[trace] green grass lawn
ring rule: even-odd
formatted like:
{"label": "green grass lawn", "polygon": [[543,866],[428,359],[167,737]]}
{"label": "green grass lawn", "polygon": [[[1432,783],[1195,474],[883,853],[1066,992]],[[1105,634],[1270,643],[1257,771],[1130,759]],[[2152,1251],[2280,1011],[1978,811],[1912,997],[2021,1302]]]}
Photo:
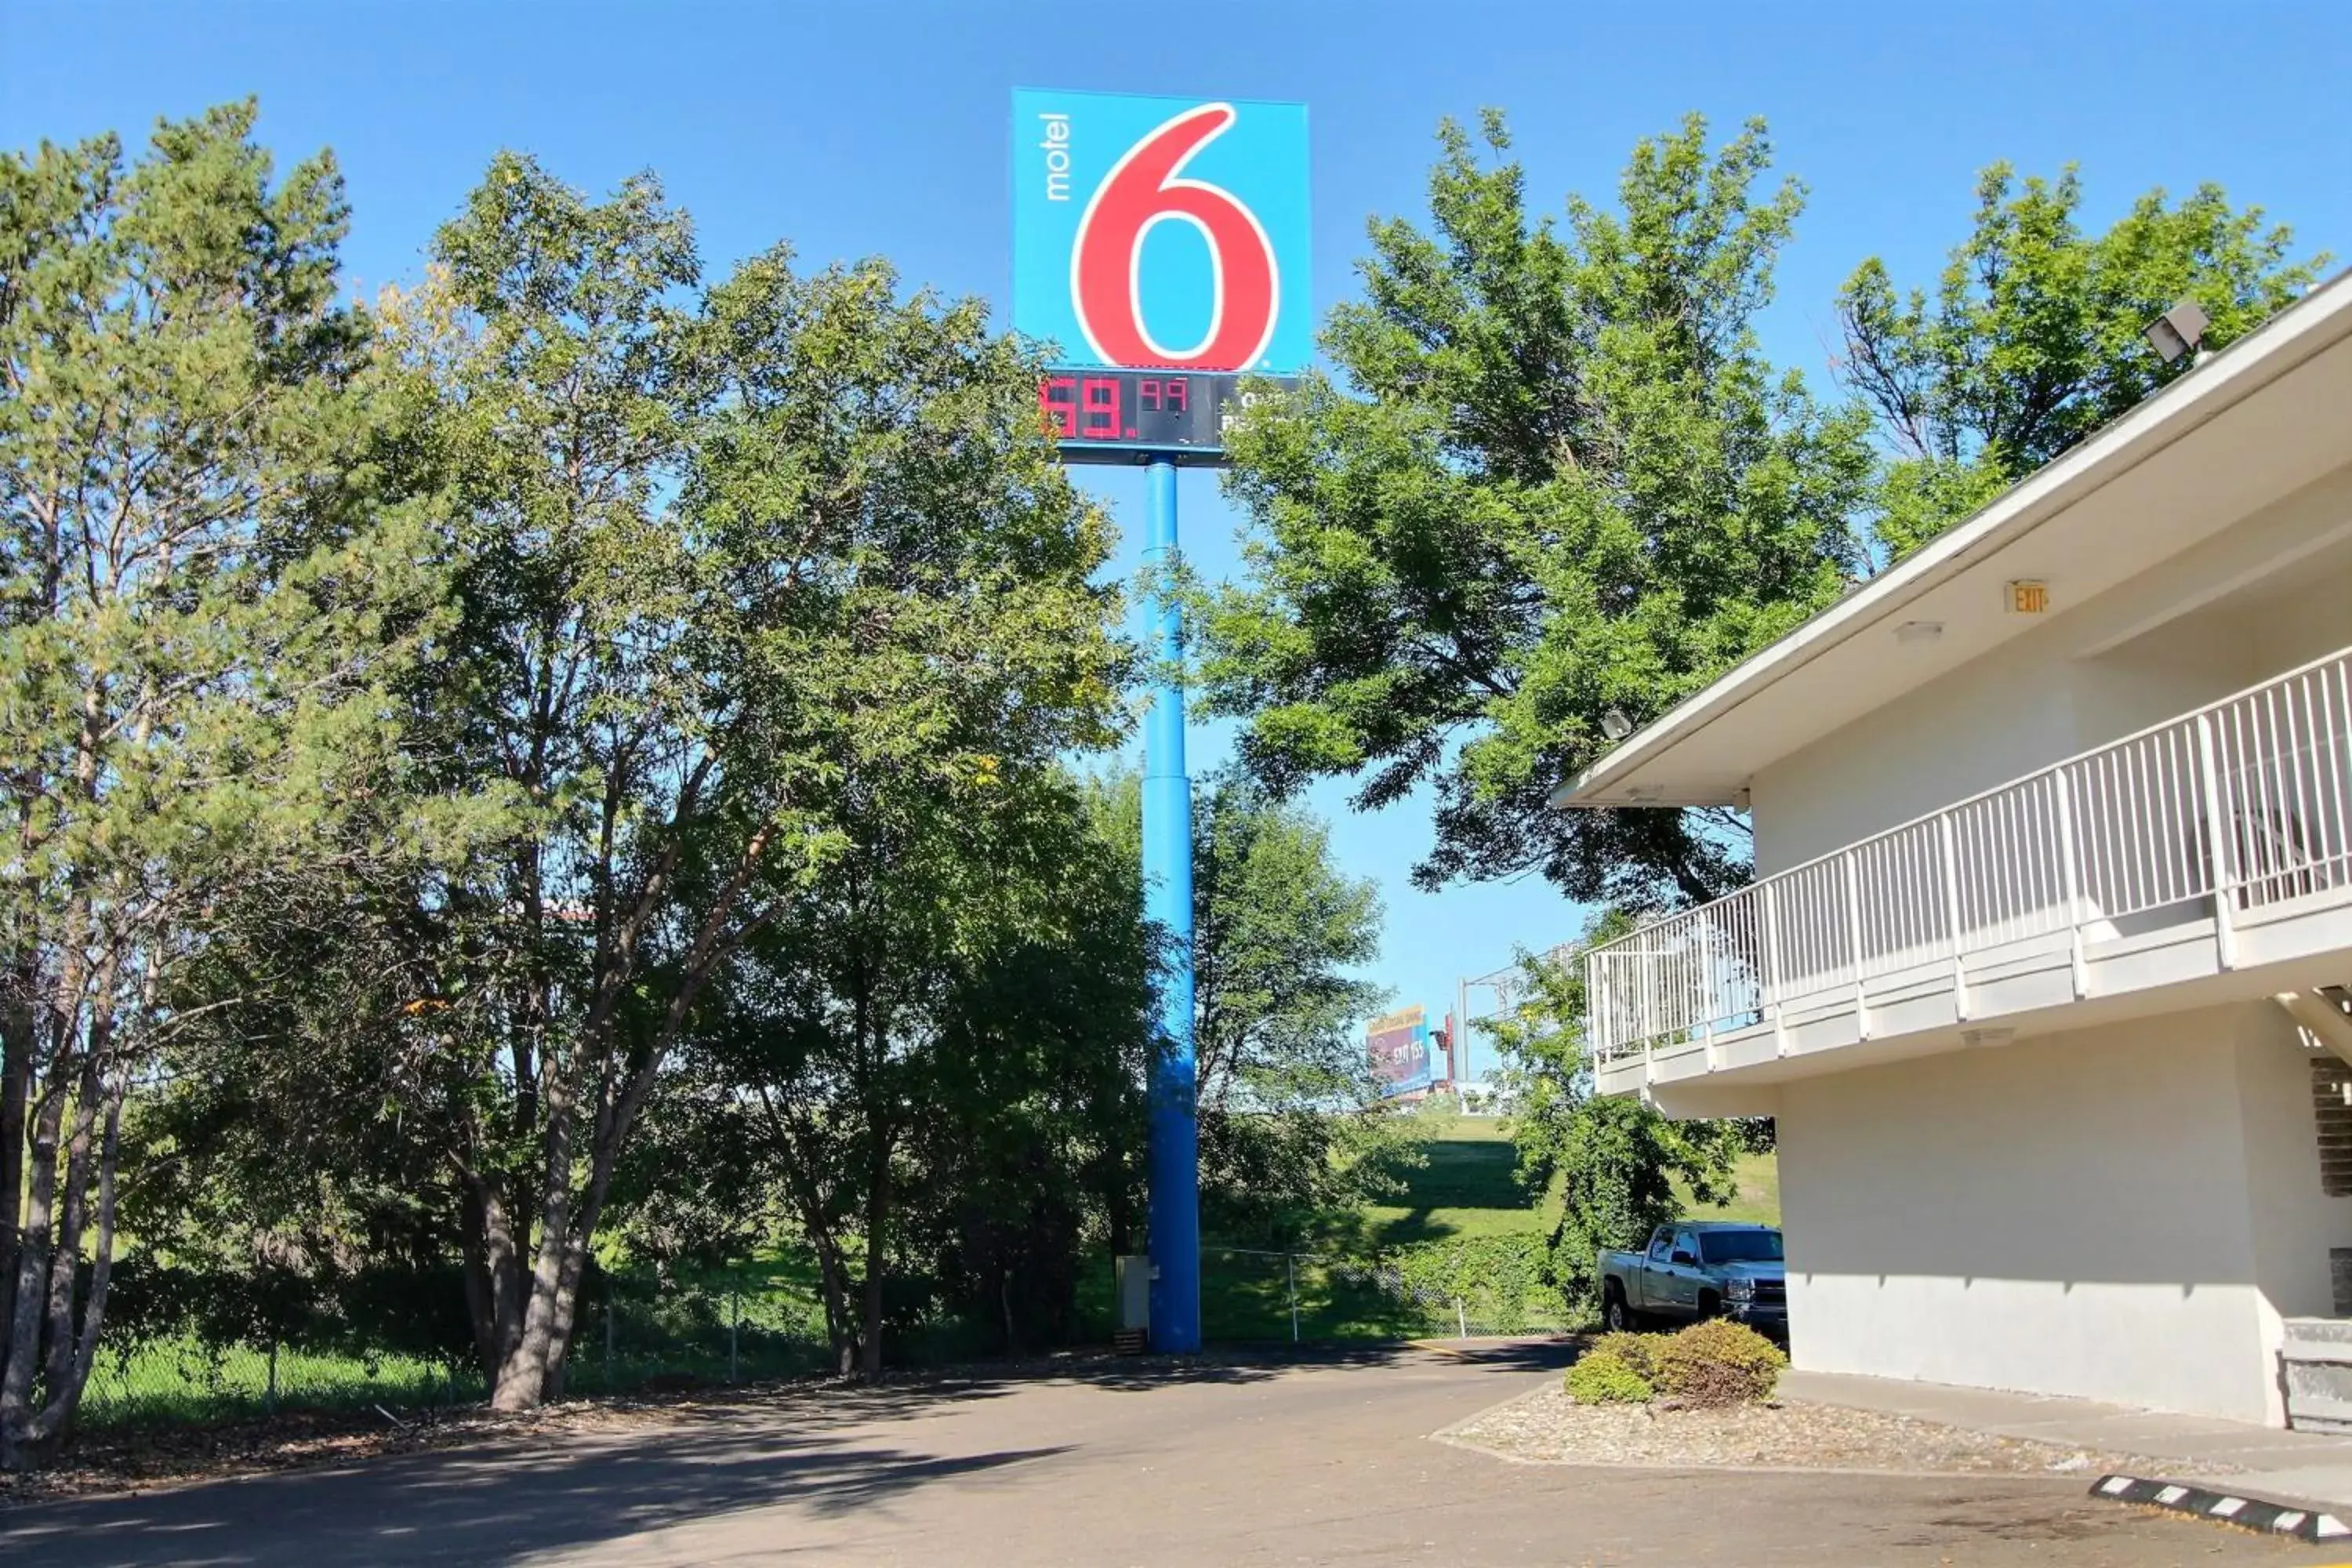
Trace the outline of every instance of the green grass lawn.
{"label": "green grass lawn", "polygon": [[1325,1258],[1287,1260],[1275,1242],[1242,1237],[1212,1237],[1203,1247],[1202,1303],[1204,1334],[1212,1340],[1287,1339],[1291,1333],[1290,1302],[1295,1280],[1301,1338],[1322,1340],[1388,1340],[1455,1331],[1450,1309],[1404,1300],[1334,1258],[1363,1258],[1393,1248],[1454,1238],[1549,1234],[1549,1210],[1517,1181],[1516,1150],[1496,1120],[1449,1116],[1420,1143],[1418,1163],[1401,1173],[1402,1190],[1388,1203],[1310,1216],[1291,1249]]}
{"label": "green grass lawn", "polygon": [[1423,1142],[1423,1164],[1403,1173],[1403,1191],[1393,1203],[1368,1206],[1361,1214],[1362,1239],[1373,1247],[1394,1247],[1444,1238],[1549,1231],[1551,1223],[1545,1205],[1518,1182],[1517,1150],[1495,1119],[1452,1118],[1442,1135]]}
{"label": "green grass lawn", "polygon": [[1781,1218],[1776,1154],[1769,1153],[1740,1155],[1733,1171],[1738,1192],[1728,1205],[1723,1207],[1692,1203],[1686,1184],[1677,1181],[1675,1189],[1683,1201],[1685,1216],[1694,1219],[1731,1220],[1779,1226]]}

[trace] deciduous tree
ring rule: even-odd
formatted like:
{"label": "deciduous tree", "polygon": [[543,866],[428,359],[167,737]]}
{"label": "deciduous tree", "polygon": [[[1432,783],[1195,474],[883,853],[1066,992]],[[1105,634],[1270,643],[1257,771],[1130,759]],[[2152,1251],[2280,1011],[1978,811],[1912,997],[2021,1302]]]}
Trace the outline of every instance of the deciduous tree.
{"label": "deciduous tree", "polygon": [[[1570,954],[1524,957],[1512,1005],[1489,1024],[1517,1102],[1510,1126],[1525,1178],[1532,1187],[1557,1192],[1560,1206],[1551,1233],[1552,1274],[1571,1303],[1597,1305],[1595,1259],[1600,1249],[1640,1247],[1657,1225],[1680,1217],[1682,1201],[1673,1184],[1679,1176],[1696,1202],[1721,1204],[1735,1194],[1734,1161],[1741,1151],[1769,1142],[1769,1122],[1670,1121],[1634,1096],[1596,1096],[1583,1041],[1584,984],[1580,958]],[[1585,936],[1588,945],[1622,934],[1629,922],[1622,914],[1599,920]]]}
{"label": "deciduous tree", "polygon": [[[1243,773],[1229,772],[1206,780],[1195,797],[1193,839],[1195,1046],[1203,1201],[1213,1225],[1262,1225],[1289,1211],[1343,1205],[1380,1179],[1396,1138],[1381,1123],[1360,1028],[1387,994],[1362,972],[1379,958],[1382,913],[1376,885],[1344,874],[1333,859],[1328,826],[1297,802],[1282,800]],[[1131,773],[1108,777],[1097,788],[1096,808],[1132,880],[1140,855],[1140,780]]]}
{"label": "deciduous tree", "polygon": [[1150,970],[1140,924],[1121,897],[1130,883],[1050,752],[997,753],[984,772],[964,772],[949,751],[943,764],[860,772],[838,802],[847,848],[737,961],[693,1038],[705,1117],[751,1145],[753,1165],[772,1178],[785,1218],[814,1250],[833,1344],[844,1372],[878,1372],[891,1288],[931,1283],[1015,1344],[1067,1313],[1081,1236],[1098,1214],[1116,1230],[1131,1195]]}
{"label": "deciduous tree", "polygon": [[437,279],[411,312],[410,357],[441,400],[437,456],[454,500],[445,549],[455,563],[461,613],[459,649],[416,694],[436,757],[456,775],[505,780],[530,806],[522,827],[452,885],[418,892],[441,931],[419,1049],[456,1123],[452,1144],[481,1346],[499,1407],[527,1406],[557,1391],[583,1270],[622,1148],[709,984],[751,939],[803,919],[810,891],[843,876],[893,874],[860,858],[886,823],[859,807],[903,781],[968,777],[1108,736],[1121,656],[1108,627],[1115,599],[1089,583],[1106,551],[1104,521],[1054,466],[1034,411],[1035,363],[990,331],[981,304],[905,297],[878,262],[802,275],[781,248],[752,258],[704,294],[688,221],[643,176],[602,204],[585,200],[528,159],[503,155],[436,245]]}
{"label": "deciduous tree", "polygon": [[1358,779],[1357,805],[1376,809],[1432,785],[1437,843],[1414,873],[1423,887],[1539,870],[1570,898],[1636,907],[1714,897],[1746,875],[1738,825],[1667,810],[1556,813],[1544,796],[1605,750],[1604,715],[1652,718],[1834,598],[1864,565],[1848,522],[1863,500],[1872,464],[1862,416],[1818,407],[1799,379],[1765,363],[1752,331],[1802,201],[1793,181],[1759,195],[1770,148],[1759,124],[1711,151],[1699,120],[1635,147],[1613,210],[1571,197],[1563,222],[1534,216],[1499,114],[1486,116],[1483,149],[1457,126],[1443,128],[1426,228],[1400,217],[1373,224],[1361,300],[1335,309],[1321,340],[1335,376],[1309,375],[1295,395],[1265,399],[1239,424],[1231,490],[1249,515],[1247,583],[1215,598],[1207,618],[1206,673],[1219,709],[1248,719],[1241,747],[1254,773],[1280,790],[1330,774]]}
{"label": "deciduous tree", "polygon": [[1881,259],[1865,260],[1839,292],[1846,378],[1875,414],[1893,458],[1881,479],[1875,531],[1890,554],[1915,548],[2194,366],[2188,356],[2168,365],[2142,340],[2148,323],[2183,297],[2195,300],[2210,319],[2204,346],[2218,350],[2257,327],[2309,287],[2328,258],[2292,259],[2293,235],[2255,207],[2234,209],[2219,185],[2204,184],[2176,203],[2161,188],[2146,193],[2103,234],[2084,232],[2081,181],[2071,164],[2053,181],[2024,177],[2001,162],[1979,177],[1972,233],[1951,252],[1931,300],[1923,289],[1900,292]]}

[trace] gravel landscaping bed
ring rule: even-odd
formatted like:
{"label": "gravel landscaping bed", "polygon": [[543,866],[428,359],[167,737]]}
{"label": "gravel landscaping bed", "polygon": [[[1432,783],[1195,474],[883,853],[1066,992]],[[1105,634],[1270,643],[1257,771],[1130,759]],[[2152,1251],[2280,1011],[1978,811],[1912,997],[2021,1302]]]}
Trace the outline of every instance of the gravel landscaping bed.
{"label": "gravel landscaping bed", "polygon": [[1555,1385],[1497,1406],[1436,1435],[1442,1440],[1528,1462],[1671,1468],[1786,1468],[1976,1474],[2163,1474],[2170,1462],[2145,1456],[2115,1454],[2018,1439],[1888,1414],[1801,1402],[1708,1410],[1671,1410],[1635,1405],[1579,1405]]}

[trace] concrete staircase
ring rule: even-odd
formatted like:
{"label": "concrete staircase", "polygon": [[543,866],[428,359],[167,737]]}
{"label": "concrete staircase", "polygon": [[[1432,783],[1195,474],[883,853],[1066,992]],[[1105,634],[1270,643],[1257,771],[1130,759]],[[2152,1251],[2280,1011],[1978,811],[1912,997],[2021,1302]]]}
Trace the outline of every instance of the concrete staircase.
{"label": "concrete staircase", "polygon": [[2273,998],[2314,1041],[2352,1064],[2352,986],[2326,985],[2305,991],[2278,994]]}
{"label": "concrete staircase", "polygon": [[2284,1341],[2279,1352],[2288,1424],[2296,1430],[2352,1434],[2352,1319],[2290,1318],[2284,1321]]}

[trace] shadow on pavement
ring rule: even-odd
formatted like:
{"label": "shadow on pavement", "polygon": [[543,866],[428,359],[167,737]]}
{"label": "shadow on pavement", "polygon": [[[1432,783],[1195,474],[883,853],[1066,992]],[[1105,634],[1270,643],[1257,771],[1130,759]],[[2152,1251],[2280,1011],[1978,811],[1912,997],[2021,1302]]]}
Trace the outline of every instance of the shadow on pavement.
{"label": "shadow on pavement", "polygon": [[948,1458],[879,1445],[827,1441],[828,1420],[803,1420],[789,1429],[712,1412],[713,1418],[634,1435],[625,1441],[578,1439],[550,1447],[488,1446],[401,1456],[340,1471],[238,1479],[138,1496],[35,1505],[0,1518],[0,1561],[114,1564],[184,1563],[251,1564],[501,1562],[539,1552],[611,1540],[672,1522],[789,1501],[825,1515],[864,1510],[935,1480],[1025,1464],[1066,1451],[1059,1447],[1016,1448]]}
{"label": "shadow on pavement", "polygon": [[1562,1370],[1575,1360],[1580,1345],[1576,1340],[1546,1337],[1393,1342],[1349,1344],[1251,1342],[1213,1345],[1198,1357],[1070,1355],[1046,1363],[1009,1363],[1003,1371],[981,1365],[947,1373],[918,1374],[905,1386],[926,1391],[933,1397],[989,1397],[1016,1386],[1041,1381],[1074,1382],[1128,1393],[1180,1385],[1254,1384],[1298,1367],[1387,1367],[1435,1355],[1502,1372]]}
{"label": "shadow on pavement", "polygon": [[140,1494],[38,1503],[0,1512],[0,1562],[255,1564],[496,1562],[613,1540],[679,1521],[788,1502],[825,1516],[869,1509],[934,1482],[1024,1466],[1072,1451],[1067,1445],[1017,1447],[946,1457],[892,1443],[888,1426],[969,1401],[992,1400],[1041,1383],[1070,1382],[1130,1394],[1180,1386],[1255,1384],[1295,1369],[1389,1366],[1434,1355],[1495,1371],[1520,1373],[1567,1364],[1574,1347],[1559,1341],[1469,1342],[1426,1345],[1220,1347],[1202,1358],[1072,1357],[896,1380],[867,1389],[802,1383],[744,1390],[648,1412],[619,1432],[541,1430],[329,1469],[238,1479]]}

